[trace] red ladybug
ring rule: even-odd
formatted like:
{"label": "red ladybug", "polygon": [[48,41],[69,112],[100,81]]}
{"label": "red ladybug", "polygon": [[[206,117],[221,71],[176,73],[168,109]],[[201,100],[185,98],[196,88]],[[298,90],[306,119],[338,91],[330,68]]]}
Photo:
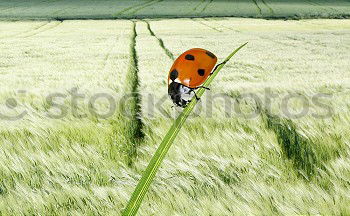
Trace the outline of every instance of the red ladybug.
{"label": "red ladybug", "polygon": [[191,98],[188,97],[193,93],[198,101],[199,99],[193,90],[200,88],[206,88],[201,86],[205,81],[211,74],[220,64],[216,66],[214,70],[213,69],[217,61],[217,57],[211,52],[207,50],[199,48],[195,48],[187,51],[182,54],[176,59],[171,68],[168,77],[168,93],[174,104],[181,107],[185,107],[189,103]]}

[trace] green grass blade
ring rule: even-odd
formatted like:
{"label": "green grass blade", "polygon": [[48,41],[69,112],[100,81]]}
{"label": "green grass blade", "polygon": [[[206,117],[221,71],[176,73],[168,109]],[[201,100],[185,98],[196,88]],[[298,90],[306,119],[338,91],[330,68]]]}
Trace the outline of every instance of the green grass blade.
{"label": "green grass blade", "polygon": [[[125,216],[131,216],[136,215],[137,212],[145,195],[148,190],[153,179],[159,167],[170,147],[182,126],[192,111],[198,100],[192,100],[174,122],[172,126],[167,133],[162,141],[143,174],[143,175],[138,184],[122,215]],[[224,61],[213,73],[203,84],[207,88],[222,68],[230,59],[234,55],[243,47],[248,43],[245,43],[238,48],[229,55]],[[196,92],[198,97],[202,96],[205,90],[203,87]]]}

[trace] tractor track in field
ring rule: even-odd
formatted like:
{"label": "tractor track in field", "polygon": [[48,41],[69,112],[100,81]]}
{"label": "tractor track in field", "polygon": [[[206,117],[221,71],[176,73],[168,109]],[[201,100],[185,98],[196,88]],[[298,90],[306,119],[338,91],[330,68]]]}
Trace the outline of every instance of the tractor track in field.
{"label": "tractor track in field", "polygon": [[323,167],[322,162],[317,156],[313,147],[316,145],[313,141],[299,133],[295,124],[291,120],[287,119],[277,116],[273,115],[266,111],[262,112],[267,129],[273,131],[282,150],[284,156],[287,160],[291,160],[295,169],[297,172],[298,176],[308,181],[317,174],[317,170]]}
{"label": "tractor track in field", "polygon": [[[283,155],[282,153],[284,159],[292,162],[293,167],[298,177],[308,182],[316,176],[317,176],[320,170],[326,171],[324,163],[333,158],[332,156],[324,157],[326,155],[320,155],[316,150],[317,143],[311,139],[299,132],[297,126],[291,119],[272,114],[269,110],[265,109],[261,103],[255,100],[255,106],[256,112],[260,113],[263,122],[266,128],[274,133],[281,148]],[[239,95],[236,99],[237,102],[240,103]]]}
{"label": "tractor track in field", "polygon": [[323,24],[316,23],[309,21],[308,22],[304,20],[299,21],[302,22],[307,25],[312,26],[319,26],[326,30],[335,30],[329,27],[325,27]]}
{"label": "tractor track in field", "polygon": [[52,15],[53,16],[58,17],[56,18],[57,20],[59,16],[63,14],[68,10],[66,9],[71,9],[69,8],[62,8],[64,9],[60,9],[53,12]]}
{"label": "tractor track in field", "polygon": [[[334,149],[332,153],[324,154],[322,149],[318,149],[319,143],[318,139],[311,138],[305,135],[291,119],[271,113],[271,111],[263,107],[262,103],[255,100],[255,111],[259,113],[266,128],[274,133],[283,153],[282,155],[284,159],[292,162],[292,165],[298,177],[308,182],[309,182],[313,179],[318,177],[320,172],[328,172],[325,163],[338,157],[339,157],[340,152]],[[325,188],[329,188],[329,186],[317,181],[316,183]],[[239,96],[235,99],[239,102]]]}
{"label": "tractor track in field", "polygon": [[273,8],[269,6],[265,0],[261,0],[263,3],[265,7],[267,7],[271,14],[271,15],[275,15],[275,13],[273,9],[271,9]]}
{"label": "tractor track in field", "polygon": [[146,23],[148,31],[150,32],[151,36],[155,37],[158,41],[159,44],[164,51],[167,56],[172,60],[176,59],[175,58],[173,54],[170,50],[165,47],[163,40],[154,33],[151,27],[149,22],[144,20],[142,20]]}
{"label": "tractor track in field", "polygon": [[196,18],[190,18],[193,22],[198,23],[207,27],[213,30],[219,32],[223,32],[220,30],[215,27],[209,25],[203,22],[202,22]]}
{"label": "tractor track in field", "polygon": [[201,12],[201,13],[205,11],[209,5],[213,2],[213,0],[209,0],[205,6],[204,6],[200,12]]}
{"label": "tractor track in field", "polygon": [[[237,33],[238,33],[242,32],[238,30],[230,27],[225,26],[221,24],[217,24],[222,28],[226,28],[225,29],[233,31]],[[211,21],[207,18],[201,18],[204,20],[208,22]]]}
{"label": "tractor track in field", "polygon": [[[17,37],[22,38],[27,38],[35,36],[42,33],[53,29],[59,26],[62,22],[63,21],[52,21],[50,22],[49,22],[41,26],[40,27],[33,30],[24,34],[23,36],[19,35],[19,37],[17,34]],[[48,27],[49,28],[44,28],[47,26],[51,23],[52,23],[55,22],[57,23],[53,25]]]}
{"label": "tractor track in field", "polygon": [[[35,5],[36,6],[37,6],[43,3],[50,3],[60,1],[62,0],[51,0],[53,1],[48,0],[44,0],[40,2]],[[18,8],[19,6],[17,3],[16,6],[10,6],[6,8],[0,10],[1,11],[3,12],[6,11]],[[32,5],[28,7],[27,6],[25,10],[31,9],[29,8],[33,6]],[[23,6],[23,3],[22,6],[24,7],[26,6]]]}
{"label": "tractor track in field", "polygon": [[137,53],[136,48],[136,40],[137,36],[136,25],[136,21],[132,21],[133,25],[130,47],[130,55],[131,55],[129,67],[125,80],[125,95],[129,95],[128,100],[127,100],[120,104],[120,108],[119,121],[115,122],[115,124],[122,124],[123,130],[124,131],[123,135],[124,137],[120,140],[121,146],[121,150],[126,156],[126,161],[129,167],[133,165],[133,161],[137,156],[137,149],[142,142],[144,137],[143,128],[143,123],[141,119],[141,97],[139,93],[139,79],[138,72],[139,70]]}
{"label": "tractor track in field", "polygon": [[147,0],[149,1],[133,5],[125,8],[115,14],[114,15],[116,16],[124,14],[125,12],[129,12],[128,11],[138,7],[141,6],[145,5],[151,2],[156,1],[154,0]]}
{"label": "tractor track in field", "polygon": [[273,43],[274,43],[285,46],[294,47],[294,45],[287,43],[276,40],[273,39],[266,36],[257,36],[258,38],[269,41]]}
{"label": "tractor track in field", "polygon": [[5,12],[9,10],[11,10],[19,7],[18,6],[18,5],[14,6],[9,6],[0,10],[1,12]]}
{"label": "tractor track in field", "polygon": [[[0,38],[0,39],[13,38],[13,37],[18,38],[28,38],[46,31],[56,27],[61,23],[63,22],[59,21],[52,21],[50,22],[46,22],[43,24],[38,25],[26,31],[19,33],[7,36],[1,37]],[[53,22],[58,22],[58,24],[49,28],[44,28],[48,25]]]}
{"label": "tractor track in field", "polygon": [[324,11],[326,12],[330,12],[329,11],[328,9],[332,10],[332,11],[337,13],[341,12],[337,9],[330,7],[324,6],[317,2],[315,2],[311,0],[305,0],[305,2],[311,5],[319,7]]}
{"label": "tractor track in field", "polygon": [[256,7],[258,12],[259,12],[260,15],[262,15],[262,10],[258,4],[256,0],[252,0]]}
{"label": "tractor track in field", "polygon": [[286,36],[287,39],[296,41],[300,42],[304,44],[308,44],[314,46],[321,46],[327,48],[327,45],[323,43],[316,43],[309,40],[306,39],[308,38],[303,37],[296,38],[298,37],[296,37]]}
{"label": "tractor track in field", "polygon": [[196,11],[199,6],[203,4],[206,0],[202,0],[191,10]]}
{"label": "tractor track in field", "polygon": [[[275,40],[272,39],[264,36],[255,35],[255,37],[258,37],[260,39],[267,40],[271,42],[286,46],[290,46],[294,47],[293,46],[292,44],[282,42]],[[239,33],[251,36],[253,36],[249,34],[238,30],[232,29],[234,28],[224,27],[226,28],[236,32],[237,33]],[[205,26],[206,26],[217,31],[223,32],[222,31],[215,28],[209,24],[205,24]],[[209,20],[204,18],[203,19],[204,21],[209,22]],[[221,25],[219,25],[223,27],[225,26]]]}
{"label": "tractor track in field", "polygon": [[[196,11],[199,6],[203,4],[206,0],[201,0],[200,2],[195,5],[192,9],[193,10],[190,10],[184,14],[187,16],[191,16],[196,13]],[[199,13],[200,12],[197,13],[198,15]]]}
{"label": "tractor track in field", "polygon": [[143,5],[143,6],[138,8],[134,10],[130,13],[129,14],[129,15],[133,15],[137,12],[143,9],[155,4],[164,1],[162,0],[156,0],[149,3],[150,4]]}
{"label": "tractor track in field", "polygon": [[[54,16],[56,16],[56,20],[62,20],[58,18],[59,15],[63,13],[61,12],[64,12],[68,9],[72,9],[70,8],[61,8],[61,9],[54,11],[53,11],[51,15]],[[52,1],[55,2],[62,1],[64,0],[54,0],[56,1]]]}
{"label": "tractor track in field", "polygon": [[16,8],[16,6],[11,6],[4,8],[0,9],[0,12],[2,12],[13,9],[14,8]]}
{"label": "tractor track in field", "polygon": [[133,15],[137,12],[143,9],[152,5],[160,2],[164,0],[150,0],[139,4],[133,5],[122,10],[115,14],[114,14],[115,16],[122,15]]}
{"label": "tractor track in field", "polygon": [[37,29],[38,29],[48,24],[50,22],[46,22],[46,23],[39,25],[36,26],[26,31],[19,33],[7,36],[0,37],[0,39],[3,39],[15,37],[20,35],[28,33],[36,30]]}

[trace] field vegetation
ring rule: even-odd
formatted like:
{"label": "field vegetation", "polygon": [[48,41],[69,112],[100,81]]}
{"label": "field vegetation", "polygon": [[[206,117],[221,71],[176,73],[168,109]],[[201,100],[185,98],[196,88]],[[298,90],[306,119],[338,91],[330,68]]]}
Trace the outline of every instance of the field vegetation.
{"label": "field vegetation", "polygon": [[[221,60],[240,44],[250,42],[220,72],[194,112],[183,127],[163,163],[139,211],[140,215],[194,215],[301,214],[350,215],[350,142],[350,103],[350,61],[350,22],[346,20],[274,20],[227,18],[184,18],[174,19],[27,21],[0,21],[0,113],[2,118],[0,128],[0,214],[54,214],[94,215],[119,214],[126,204],[148,162],[179,111],[167,97],[167,75],[174,58],[189,48],[200,47],[210,50]],[[288,102],[289,116],[284,109],[283,100],[290,95],[298,95]],[[111,107],[110,95],[115,103],[115,110],[111,115],[103,116]],[[300,117],[296,116],[305,106],[304,100],[308,101],[308,112]],[[312,99],[319,93],[324,94],[318,104]],[[16,120],[3,118],[17,116],[24,112],[24,116]],[[99,92],[109,96],[92,100]],[[318,118],[314,114],[324,115],[330,108],[328,117]],[[59,93],[54,101],[48,100],[48,96]],[[266,92],[273,96],[269,104],[267,100]],[[152,1],[140,7],[151,8]],[[85,96],[74,101],[78,93]]]}
{"label": "field vegetation", "polygon": [[108,0],[101,0],[97,1],[91,0],[77,0],[73,1],[67,0],[40,0],[22,1],[0,0],[0,19],[7,19],[17,20],[26,19],[56,19],[60,20],[67,19],[104,19],[127,18],[148,18],[193,17],[206,17],[210,16],[219,17],[235,17],[274,18],[296,19],[309,18],[345,18],[350,16],[350,2],[346,0],[292,0],[253,0],[188,0],[184,1],[162,0],[120,0],[116,1]]}

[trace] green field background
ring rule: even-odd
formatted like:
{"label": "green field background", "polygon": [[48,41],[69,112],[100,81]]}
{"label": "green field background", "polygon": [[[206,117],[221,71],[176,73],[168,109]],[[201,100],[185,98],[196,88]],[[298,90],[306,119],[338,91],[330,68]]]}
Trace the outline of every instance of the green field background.
{"label": "green field background", "polygon": [[5,0],[0,0],[0,19],[102,19],[125,18],[160,18],[183,17],[206,17],[210,16],[270,18],[283,18],[290,19],[313,18],[342,18],[349,17],[350,13],[350,2],[346,0],[297,0],[293,1],[285,0],[233,0],[229,1],[221,0],[182,0],[178,1],[168,0],[118,0],[120,1],[104,0],[97,1],[91,0],[81,0],[77,1],[63,0],[43,0],[21,1],[17,0],[13,1]]}
{"label": "green field background", "polygon": [[[278,0],[226,1],[209,0],[187,1],[153,0],[145,1],[74,1],[62,0],[0,1],[0,175],[0,215],[120,215],[147,165],[180,109],[175,109],[167,94],[167,76],[174,59],[186,50],[195,47],[205,48],[216,54],[220,62],[239,45],[249,42],[220,72],[178,135],[163,162],[139,211],[140,215],[350,215],[350,19],[350,1],[286,1]],[[310,102],[309,113],[299,118],[286,115],[281,110],[282,99],[291,95],[301,97]],[[56,102],[68,108],[62,118],[49,118],[48,113],[61,113],[46,98],[51,92],[67,96]],[[114,114],[103,118],[96,114],[108,111],[110,104],[107,100],[88,101],[98,93],[107,93],[117,104]],[[320,101],[332,108],[332,115],[325,118],[315,118],[315,114],[324,114],[326,108],[311,102],[316,94],[330,95]],[[267,90],[274,95],[269,108],[246,97],[252,93],[263,101]],[[291,101],[288,107],[291,113],[299,113],[304,105],[296,99]],[[70,96],[75,93],[86,96],[73,106]],[[17,116],[25,110],[27,114],[17,120],[5,120],[2,115]],[[226,109],[223,98],[232,102],[232,109]],[[131,99],[123,102],[122,95],[133,94]],[[154,106],[159,101],[163,101],[161,110]],[[222,98],[209,98],[217,93]],[[254,119],[248,115],[258,111]],[[240,112],[236,111],[234,106],[239,106]]]}
{"label": "green field background", "polygon": [[[197,108],[183,127],[163,163],[139,211],[140,215],[266,215],[305,214],[350,215],[350,187],[350,109],[350,61],[350,23],[348,19],[273,20],[233,18],[184,18],[180,19],[108,20],[86,20],[0,21],[0,111],[2,115],[15,116],[25,110],[29,113],[17,121],[0,120],[0,215],[118,215],[125,206],[150,159],[172,123],[173,117],[177,113],[167,95],[167,76],[174,59],[184,51],[193,47],[203,47],[215,53],[220,61],[242,43],[249,42],[220,72],[202,99],[202,112]],[[332,108],[334,115],[323,119],[314,118],[313,114],[323,114],[325,109],[310,102],[309,113],[301,118],[292,118],[281,111],[281,100],[291,94],[301,96],[309,101],[318,93],[331,94],[321,101]],[[90,111],[89,98],[100,92],[108,93],[114,98],[118,106],[115,113],[107,118],[101,118]],[[270,112],[264,109],[254,118],[247,117],[260,107],[243,95],[254,94],[263,100],[266,88],[277,96],[272,100]],[[65,117],[57,119],[48,118],[47,113],[60,113],[45,97],[52,92],[68,96],[56,102],[68,107]],[[223,100],[206,98],[217,93],[241,108],[241,113],[226,109]],[[98,100],[93,105],[97,113],[103,113],[110,107],[107,100]],[[70,96],[75,89],[86,96],[72,108]],[[299,114],[301,107],[300,100],[291,100],[289,106],[290,112]],[[120,108],[122,94],[137,94]],[[163,99],[163,112],[152,105]],[[130,112],[129,116],[123,116],[122,107]]]}

